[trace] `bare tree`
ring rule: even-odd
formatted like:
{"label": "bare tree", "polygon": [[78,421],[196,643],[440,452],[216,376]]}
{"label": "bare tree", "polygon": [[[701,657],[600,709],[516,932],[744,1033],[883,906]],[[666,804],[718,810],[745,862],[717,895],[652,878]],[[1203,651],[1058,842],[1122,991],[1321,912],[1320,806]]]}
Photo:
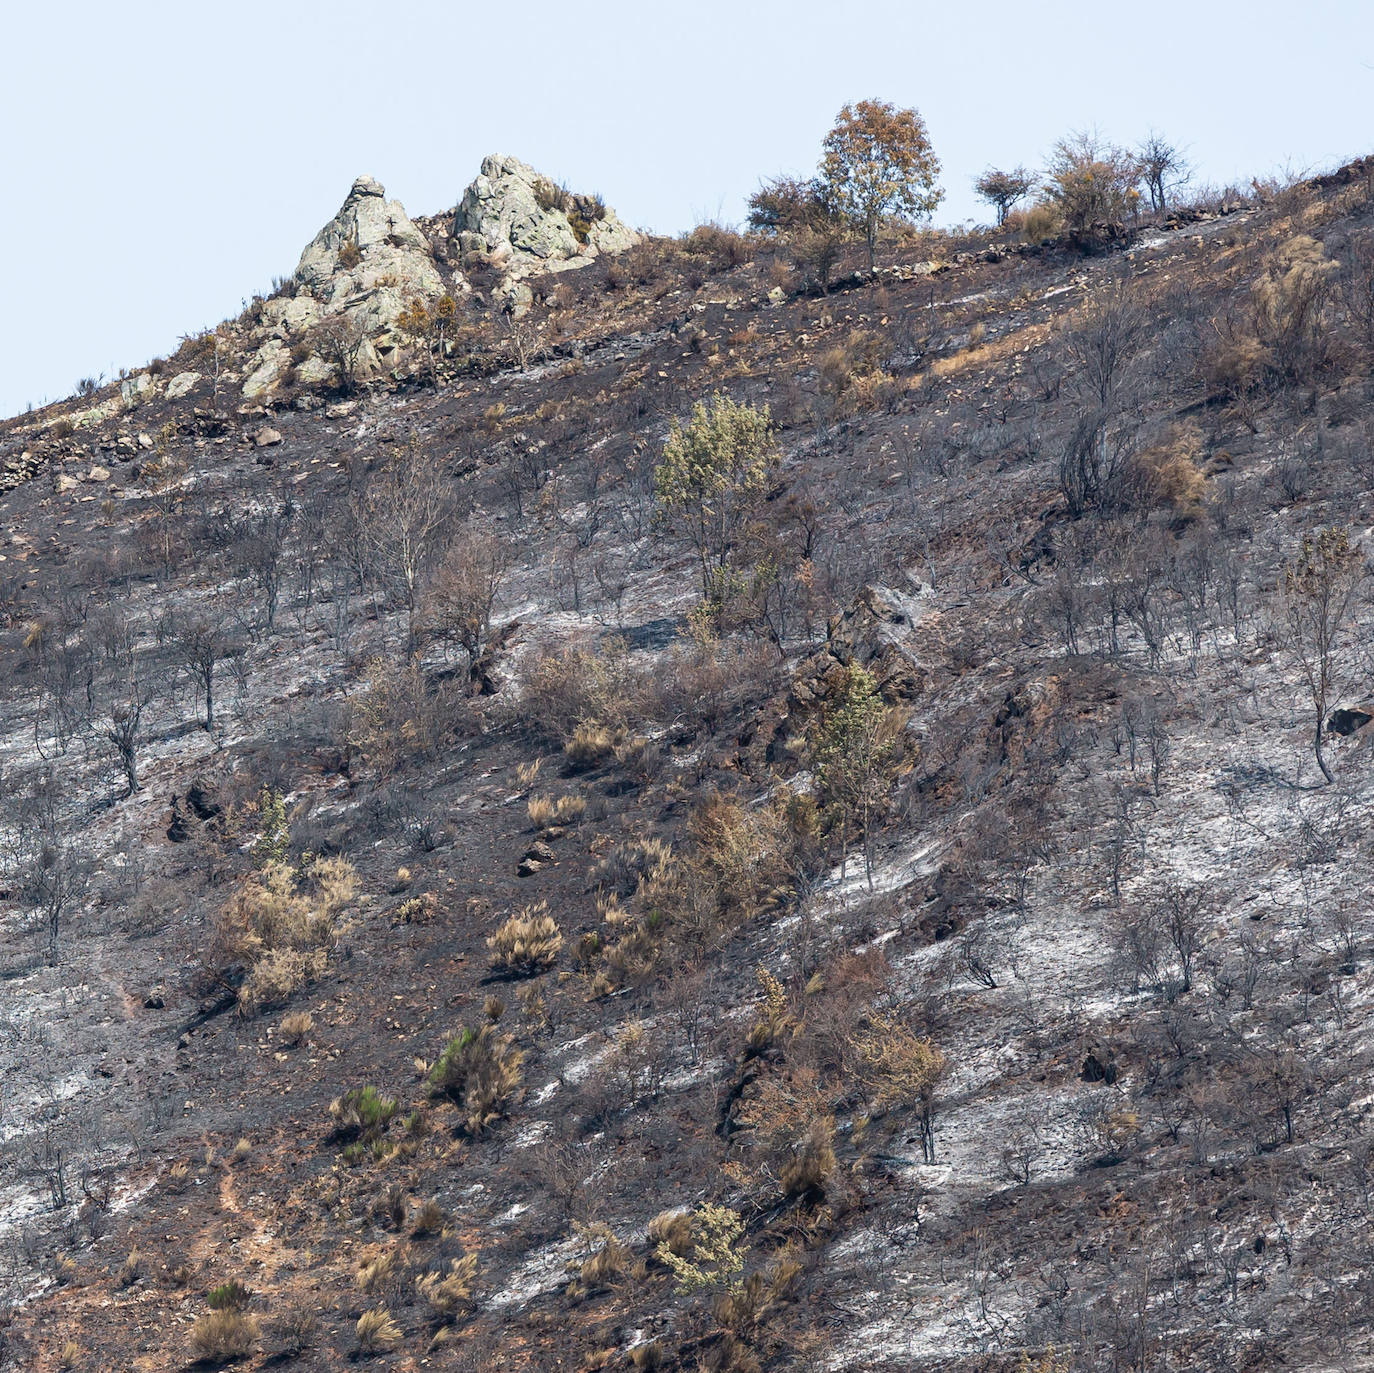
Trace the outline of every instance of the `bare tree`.
{"label": "bare tree", "polygon": [[320,354],[338,369],[340,389],[347,395],[355,392],[357,384],[357,371],[362,354],[369,341],[362,321],[357,314],[339,312],[328,316],[315,328],[314,341]]}
{"label": "bare tree", "polygon": [[140,789],[137,751],[142,740],[144,713],[157,696],[160,685],[158,666],[137,649],[137,630],[130,616],[117,609],[103,616],[94,627],[97,646],[97,665],[89,697],[88,724],[95,736],[112,748],[126,784],[126,795],[132,795]]}
{"label": "bare tree", "polygon": [[1334,780],[1324,756],[1323,747],[1328,705],[1337,685],[1339,648],[1356,606],[1368,568],[1362,555],[1352,544],[1347,530],[1331,527],[1306,538],[1296,556],[1285,565],[1279,584],[1278,630],[1282,643],[1298,664],[1312,709],[1314,755],[1327,784]]}
{"label": "bare tree", "polygon": [[214,674],[217,665],[243,653],[243,647],[226,618],[214,608],[192,611],[169,611],[158,624],[158,639],[168,650],[173,663],[189,672],[205,702],[204,729],[208,732],[214,729]]}
{"label": "bare tree", "polygon": [[60,934],[70,910],[83,898],[90,877],[90,864],[60,815],[61,793],[53,772],[47,768],[26,779],[17,791],[5,831],[5,862],[13,893],[40,922],[45,933],[46,957],[51,966],[58,962]]}
{"label": "bare tree", "polygon": [[495,599],[509,561],[508,547],[497,535],[469,526],[453,541],[425,595],[421,620],[427,633],[440,643],[456,643],[466,655],[470,677],[475,681],[480,674],[487,645]]}
{"label": "bare tree", "polygon": [[1150,196],[1152,208],[1159,213],[1166,209],[1168,194],[1186,184],[1191,175],[1191,168],[1178,147],[1156,132],[1152,132],[1139,146],[1137,151],[1140,174]]}
{"label": "bare tree", "polygon": [[416,619],[421,590],[427,573],[437,556],[452,516],[452,500],[437,459],[422,452],[414,442],[393,454],[373,475],[355,503],[354,514],[359,540],[374,578],[402,599],[407,614],[407,656],[416,649]]}

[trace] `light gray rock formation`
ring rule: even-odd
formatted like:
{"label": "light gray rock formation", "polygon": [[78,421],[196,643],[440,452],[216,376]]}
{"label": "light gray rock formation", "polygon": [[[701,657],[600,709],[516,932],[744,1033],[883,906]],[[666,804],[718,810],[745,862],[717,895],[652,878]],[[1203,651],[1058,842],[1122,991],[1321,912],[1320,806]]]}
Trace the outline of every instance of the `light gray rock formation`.
{"label": "light gray rock formation", "polygon": [[386,199],[384,188],[370,176],[358,177],[339,211],[305,248],[294,277],[323,311],[341,308],[360,308],[359,296],[374,294],[396,294],[406,304],[411,297],[437,298],[446,288],[424,237],[410,220],[400,202]]}
{"label": "light gray rock formation", "polygon": [[634,245],[640,237],[595,197],[570,194],[517,158],[495,154],[484,159],[479,175],[465,192],[455,214],[454,233],[464,253],[483,253],[513,276],[583,267],[603,253],[618,253]]}
{"label": "light gray rock formation", "polygon": [[[343,316],[364,336],[355,374],[360,380],[396,362],[396,319],[418,298],[429,305],[449,291],[425,237],[412,222],[399,201],[386,199],[384,188],[370,176],[357,178],[338,213],[321,229],[302,254],[294,276],[296,294],[266,300],[260,311],[261,331],[268,335],[249,360],[242,395],[253,400],[273,392],[290,363],[288,343],[308,335],[331,316]],[[309,384],[329,379],[335,369],[329,360],[313,354],[297,367],[296,378]]]}

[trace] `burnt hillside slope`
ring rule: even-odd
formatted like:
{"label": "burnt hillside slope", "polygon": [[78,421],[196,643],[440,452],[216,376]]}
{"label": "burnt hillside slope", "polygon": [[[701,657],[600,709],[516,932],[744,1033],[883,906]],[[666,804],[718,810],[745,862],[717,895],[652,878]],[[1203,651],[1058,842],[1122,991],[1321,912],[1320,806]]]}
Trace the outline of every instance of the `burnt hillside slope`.
{"label": "burnt hillside slope", "polygon": [[[294,346],[290,286],[121,383],[0,425],[0,777],[4,777],[0,1213],[3,1367],[154,1370],[201,1365],[571,1370],[1348,1368],[1371,1361],[1370,1002],[1374,989],[1369,860],[1374,390],[1374,201],[1365,165],[1339,175],[1145,224],[1099,255],[995,235],[897,240],[822,296],[804,289],[783,246],[707,229],[509,287],[493,263],[468,265],[451,314],[399,324],[355,386]],[[675,424],[713,396],[768,409],[776,451],[705,588],[686,515],[654,480]],[[435,272],[453,274],[442,215],[413,222]],[[268,392],[245,400],[241,387],[266,349],[281,367]]]}

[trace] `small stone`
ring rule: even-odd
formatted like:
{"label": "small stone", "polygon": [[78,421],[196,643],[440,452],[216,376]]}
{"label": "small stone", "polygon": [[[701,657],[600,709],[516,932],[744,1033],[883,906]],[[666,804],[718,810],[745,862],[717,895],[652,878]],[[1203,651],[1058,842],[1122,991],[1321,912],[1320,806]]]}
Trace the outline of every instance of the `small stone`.
{"label": "small stone", "polygon": [[98,482],[102,483],[108,481],[111,475],[110,469],[97,465],[92,467],[88,473],[87,480],[93,482]]}
{"label": "small stone", "polygon": [[145,432],[140,432],[137,436],[137,444],[140,449],[144,451],[150,451],[155,447],[154,442],[150,435]]}
{"label": "small stone", "polygon": [[265,426],[255,434],[254,441],[257,447],[261,448],[278,445],[283,442],[283,436],[279,431],[269,426]]}

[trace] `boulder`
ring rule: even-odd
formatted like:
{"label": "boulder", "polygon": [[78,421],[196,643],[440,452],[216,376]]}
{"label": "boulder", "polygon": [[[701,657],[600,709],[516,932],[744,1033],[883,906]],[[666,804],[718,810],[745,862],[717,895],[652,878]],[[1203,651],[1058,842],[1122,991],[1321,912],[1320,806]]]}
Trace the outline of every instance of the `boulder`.
{"label": "boulder", "polygon": [[169,400],[179,399],[189,393],[201,379],[201,375],[193,370],[176,375],[169,383],[165,394]]}
{"label": "boulder", "polygon": [[640,237],[595,197],[570,194],[517,158],[495,154],[484,159],[479,176],[467,188],[455,213],[453,233],[465,255],[481,253],[509,273],[518,276],[585,266],[601,253],[618,253],[638,243]]}
{"label": "boulder", "polygon": [[242,395],[248,399],[255,399],[267,394],[275,387],[281,376],[290,364],[289,351],[280,339],[271,338],[262,346],[248,363],[249,373],[242,383]]}
{"label": "boulder", "polygon": [[300,336],[305,333],[320,320],[322,312],[320,304],[309,291],[305,291],[293,297],[276,297],[265,302],[260,310],[263,326],[276,336],[283,339]]}
{"label": "boulder", "polygon": [[152,389],[153,383],[151,374],[144,372],[135,377],[128,377],[121,381],[120,388],[121,399],[127,405],[133,405],[139,402]]}
{"label": "boulder", "polygon": [[1325,728],[1328,733],[1344,736],[1353,734],[1374,719],[1374,701],[1366,701],[1357,706],[1337,709],[1328,717]]}

